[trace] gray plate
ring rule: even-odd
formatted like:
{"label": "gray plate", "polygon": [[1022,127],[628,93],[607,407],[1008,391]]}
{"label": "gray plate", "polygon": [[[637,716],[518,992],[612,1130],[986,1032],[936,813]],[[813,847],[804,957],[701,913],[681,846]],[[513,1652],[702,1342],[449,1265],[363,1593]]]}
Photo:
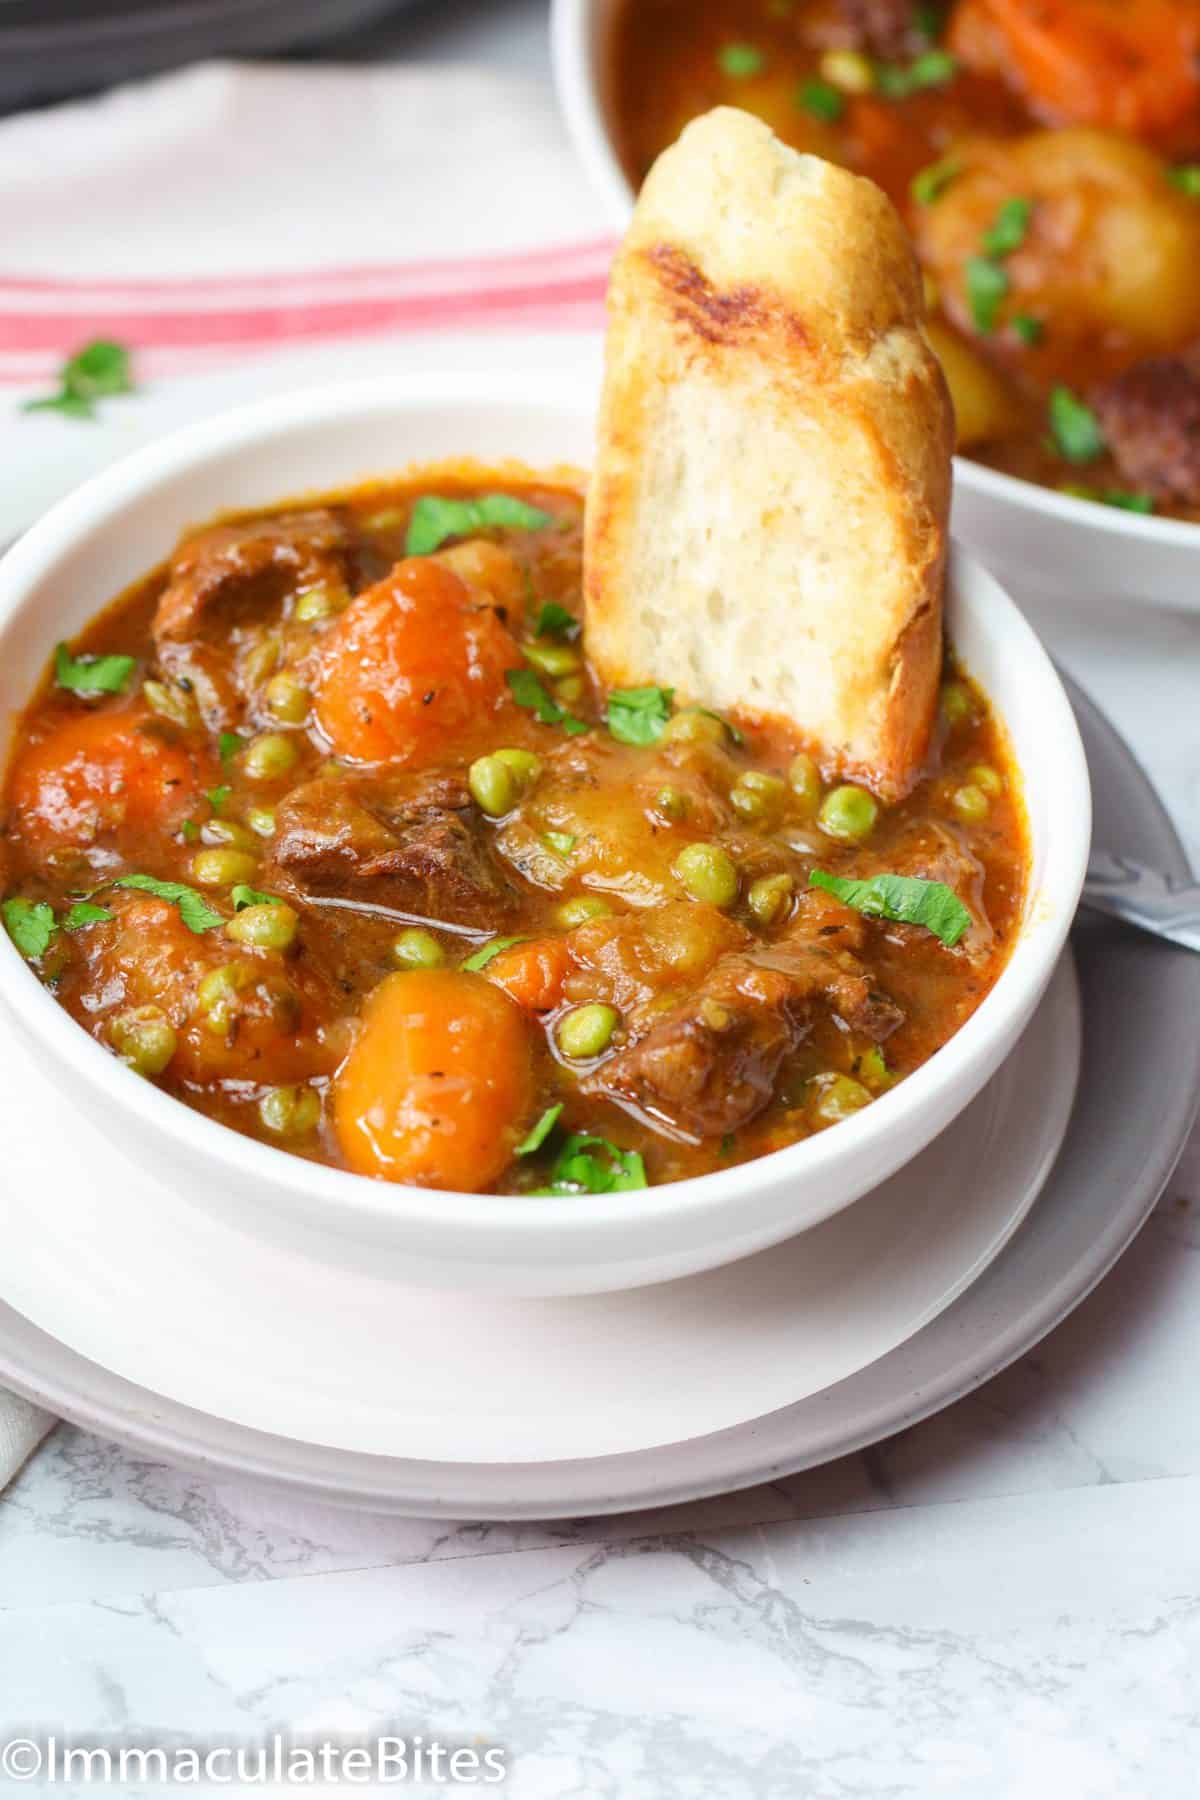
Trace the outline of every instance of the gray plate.
{"label": "gray plate", "polygon": [[[978,1386],[1030,1349],[1093,1289],[1143,1224],[1178,1162],[1200,1102],[1200,956],[1083,924],[1073,935],[1084,1009],[1084,1052],[1077,1104],[1060,1157],[1027,1223],[972,1289],[906,1344],[833,1388],[728,1431],[643,1452],[569,1462],[493,1465],[433,1463],[332,1450],[241,1427],[158,1397],[71,1352],[7,1306],[0,1305],[0,1380],[51,1410],[147,1453],[221,1473],[236,1472],[314,1496],[383,1511],[473,1519],[560,1517],[658,1506],[778,1478],[862,1447],[918,1421]],[[1097,840],[1180,877],[1188,874],[1187,858],[1160,802],[1126,746],[1086,697],[1070,687],[1092,770]]]}

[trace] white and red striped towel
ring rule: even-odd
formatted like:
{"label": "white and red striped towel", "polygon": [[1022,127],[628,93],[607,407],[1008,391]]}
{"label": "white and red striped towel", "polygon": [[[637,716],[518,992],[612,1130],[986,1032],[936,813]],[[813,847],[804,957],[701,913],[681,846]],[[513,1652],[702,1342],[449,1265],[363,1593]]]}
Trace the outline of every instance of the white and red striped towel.
{"label": "white and red striped towel", "polygon": [[[478,69],[246,66],[210,64],[113,94],[0,122],[0,449],[7,478],[0,493],[0,539],[12,535],[84,474],[168,427],[259,394],[343,374],[428,365],[433,355],[458,366],[495,356],[494,333],[505,333],[505,360],[569,361],[594,352],[611,241],[602,212],[572,157],[550,93],[538,82]],[[142,391],[106,405],[95,424],[20,411],[20,401],[53,384],[54,369],[78,345],[99,336],[128,344]]]}

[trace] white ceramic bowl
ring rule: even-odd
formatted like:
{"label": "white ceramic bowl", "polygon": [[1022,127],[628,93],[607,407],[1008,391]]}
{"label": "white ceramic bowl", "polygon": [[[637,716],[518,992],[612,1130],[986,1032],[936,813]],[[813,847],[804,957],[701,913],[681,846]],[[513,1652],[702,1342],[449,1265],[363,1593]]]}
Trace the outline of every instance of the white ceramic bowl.
{"label": "white ceramic bowl", "polygon": [[[206,1204],[232,1212],[246,1229],[281,1239],[305,1253],[392,1266],[408,1280],[513,1293],[556,1294],[633,1286],[715,1266],[804,1230],[852,1201],[911,1158],[962,1110],[1010,1051],[1041,997],[1064,943],[1085,873],[1091,806],[1085,760],[1069,702],[1037,638],[991,577],[956,553],[949,582],[949,624],[956,648],[1005,721],[1026,782],[1034,861],[1030,903],[1009,963],[977,1013],[932,1061],[860,1114],[815,1138],[744,1166],[640,1192],[563,1200],[466,1195],[392,1186],[308,1162],[224,1128],[136,1077],[74,1023],[0,933],[0,993],[62,1096],[64,1118],[83,1107],[128,1153]],[[122,461],[58,504],[0,561],[0,714],[5,742],[57,639],[74,635],[110,597],[165,556],[183,528],[233,506],[252,506],[397,470],[410,462],[461,455],[542,465],[590,461],[595,396],[588,388],[566,393],[560,378],[539,393],[527,376],[430,375],[336,386],[265,402],[182,431]]]}
{"label": "white ceramic bowl", "polygon": [[[960,457],[956,461],[953,523],[956,536],[1020,596],[1078,605],[1095,600],[1200,611],[1200,525],[1127,513],[1059,493]],[[619,7],[637,0],[552,0],[552,47],[559,100],[573,143],[616,228],[624,230],[632,210],[633,191],[615,152],[610,124],[612,99],[609,35]]]}

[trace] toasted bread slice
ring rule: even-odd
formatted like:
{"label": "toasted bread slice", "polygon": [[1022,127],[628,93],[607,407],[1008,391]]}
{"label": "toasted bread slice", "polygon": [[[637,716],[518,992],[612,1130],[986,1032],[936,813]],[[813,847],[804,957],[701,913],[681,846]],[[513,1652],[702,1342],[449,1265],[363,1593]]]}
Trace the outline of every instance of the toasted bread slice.
{"label": "toasted bread slice", "polygon": [[611,685],[661,683],[698,704],[789,718],[834,769],[895,798],[916,778],[930,739],[942,653],[941,603],[951,482],[952,412],[941,370],[923,335],[921,279],[900,220],[884,193],[864,178],[781,145],[761,120],[721,107],[692,122],[652,168],[611,276],[604,390],[586,526],[586,625],[590,654]]}

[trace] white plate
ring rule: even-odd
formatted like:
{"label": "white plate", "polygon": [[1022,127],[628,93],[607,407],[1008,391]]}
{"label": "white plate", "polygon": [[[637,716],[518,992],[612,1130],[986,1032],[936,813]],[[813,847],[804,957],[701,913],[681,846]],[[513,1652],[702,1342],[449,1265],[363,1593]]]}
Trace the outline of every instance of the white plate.
{"label": "white plate", "polygon": [[[861,1447],[942,1407],[1022,1355],[1093,1288],[1148,1216],[1186,1141],[1200,1094],[1200,959],[1129,936],[1112,938],[1083,932],[1076,947],[1083,997],[1084,1051],[1079,1093],[1065,1143],[1036,1208],[996,1261],[956,1302],[900,1347],[833,1387],[767,1414],[760,1403],[735,1427],[642,1452],[565,1461],[485,1464],[360,1455],[253,1430],[166,1399],[149,1390],[163,1345],[146,1335],[138,1385],[111,1373],[41,1331],[10,1306],[0,1304],[0,1379],[47,1407],[137,1448],[215,1472],[237,1473],[325,1499],[382,1510],[455,1518],[563,1517],[661,1505],[779,1476]],[[1154,792],[1120,739],[1081,695],[1073,694],[1091,760],[1099,836],[1175,874],[1186,873],[1186,858]],[[428,1358],[418,1368],[391,1370],[398,1391],[425,1378]]]}
{"label": "white plate", "polygon": [[953,1301],[1000,1251],[1039,1192],[1063,1138],[1077,1080],[1080,1043],[1079,994],[1068,954],[1020,1047],[961,1118],[899,1174],[835,1218],[767,1252],[689,1279],[624,1292],[543,1300],[449,1294],[400,1285],[386,1275],[322,1262],[252,1236],[164,1187],[81,1117],[62,1131],[55,1096],[39,1067],[23,1064],[12,1024],[0,1021],[0,1059],[13,1070],[0,1098],[0,1131],[11,1176],[0,1203],[1,1296],[45,1332],[105,1368],[171,1399],[245,1426],[351,1452],[490,1464],[627,1454],[718,1431],[818,1393],[894,1349]]}

